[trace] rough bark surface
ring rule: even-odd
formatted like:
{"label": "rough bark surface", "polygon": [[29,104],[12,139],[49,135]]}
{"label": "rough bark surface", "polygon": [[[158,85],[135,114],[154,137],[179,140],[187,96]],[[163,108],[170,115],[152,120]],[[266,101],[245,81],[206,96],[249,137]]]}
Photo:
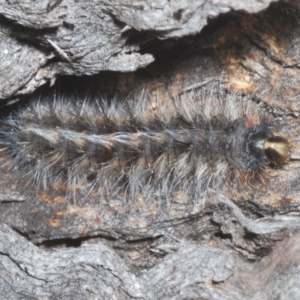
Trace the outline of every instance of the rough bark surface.
{"label": "rough bark surface", "polygon": [[[166,202],[156,200],[150,203],[139,199],[124,201],[117,199],[99,199],[96,193],[91,195],[86,203],[79,206],[58,193],[55,197],[44,192],[36,193],[34,187],[20,185],[13,174],[8,174],[4,168],[0,168],[0,294],[7,299],[299,299],[300,230],[300,215],[299,161],[293,159],[285,168],[268,170],[271,179],[264,188],[256,190],[231,191],[223,195],[210,190],[205,198],[191,203],[182,201]],[[228,90],[251,95],[262,107],[280,118],[284,134],[292,141],[294,159],[300,157],[299,135],[300,87],[299,53],[300,45],[300,11],[298,2],[246,1],[161,1],[110,1],[0,1],[0,95],[3,105],[35,90],[46,82],[54,84],[59,75],[92,75],[104,71],[136,72],[127,74],[104,72],[89,78],[58,78],[59,87],[67,86],[66,91],[76,87],[76,93],[101,92],[106,95],[127,95],[138,97],[145,93],[163,101],[166,94],[174,96],[209,85],[217,80]],[[9,105],[3,113],[9,113]]]}
{"label": "rough bark surface", "polygon": [[139,51],[141,40],[134,42],[130,40],[132,30],[143,30],[151,32],[151,38],[156,37],[162,38],[179,37],[200,32],[209,18],[233,9],[243,9],[253,12],[266,8],[271,1],[267,0],[262,1],[252,0],[243,5],[237,1],[216,1],[212,2],[200,0],[188,3],[183,0],[164,1],[158,0],[150,3],[138,1],[89,1],[81,2],[69,0],[39,1],[35,3],[31,1],[10,1],[0,0],[0,29],[0,54],[0,76],[7,79],[0,84],[0,98],[6,98],[16,95],[25,94],[33,91],[47,81],[54,81],[57,75],[89,75],[96,74],[103,70],[130,72],[146,66],[154,60],[151,54],[141,54]]}

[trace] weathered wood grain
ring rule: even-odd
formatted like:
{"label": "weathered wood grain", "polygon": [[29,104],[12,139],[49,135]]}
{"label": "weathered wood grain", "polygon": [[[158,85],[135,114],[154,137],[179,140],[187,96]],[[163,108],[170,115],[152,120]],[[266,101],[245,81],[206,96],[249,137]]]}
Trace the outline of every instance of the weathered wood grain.
{"label": "weathered wood grain", "polygon": [[93,245],[83,245],[79,248],[67,248],[49,252],[36,247],[14,232],[8,226],[1,224],[0,229],[0,288],[2,297],[12,299],[160,299],[296,299],[300,296],[299,282],[299,234],[289,238],[274,249],[273,253],[256,263],[246,262],[231,251],[208,245],[195,244],[189,241],[184,241],[148,248],[151,252],[163,254],[157,264],[149,270],[145,270],[139,275],[111,248],[99,242]]}

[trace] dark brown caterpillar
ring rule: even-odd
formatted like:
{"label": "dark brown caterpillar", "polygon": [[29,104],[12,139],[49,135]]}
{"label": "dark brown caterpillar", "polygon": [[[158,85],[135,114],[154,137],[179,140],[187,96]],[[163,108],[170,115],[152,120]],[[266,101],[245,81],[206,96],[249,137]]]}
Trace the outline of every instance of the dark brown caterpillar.
{"label": "dark brown caterpillar", "polygon": [[242,186],[246,185],[253,186],[262,180],[264,168],[271,163],[280,166],[288,161],[290,154],[290,146],[288,140],[273,133],[273,126],[266,116],[262,116],[257,105],[248,99],[220,91],[217,98],[210,92],[193,92],[176,99],[170,97],[163,102],[145,97],[138,100],[127,100],[122,102],[94,99],[82,101],[78,99],[46,99],[33,101],[1,121],[0,130],[0,148],[2,152],[2,165],[9,165],[12,171],[16,172],[25,180],[32,179],[37,190],[51,190],[56,183],[67,184],[69,192],[86,191],[86,198],[91,190],[97,190],[105,197],[142,195],[147,198],[152,197],[172,198],[175,192],[181,191],[190,198],[198,197],[209,187],[219,191],[233,185]]}

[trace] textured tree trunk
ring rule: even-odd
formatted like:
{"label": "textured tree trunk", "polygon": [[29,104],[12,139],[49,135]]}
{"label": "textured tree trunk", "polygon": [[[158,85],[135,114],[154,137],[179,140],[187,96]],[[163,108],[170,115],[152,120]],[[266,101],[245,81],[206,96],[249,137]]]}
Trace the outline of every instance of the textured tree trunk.
{"label": "textured tree trunk", "polygon": [[292,143],[292,159],[286,166],[267,170],[269,179],[262,189],[231,190],[223,193],[208,189],[205,198],[194,201],[165,203],[156,199],[151,202],[139,198],[122,201],[118,199],[104,199],[99,202],[95,193],[84,204],[70,201],[61,195],[50,196],[45,193],[37,193],[34,186],[20,184],[15,173],[7,172],[4,164],[0,169],[0,293],[4,299],[299,299],[300,229],[299,145],[300,77],[300,6],[297,1],[238,1],[234,0],[204,1],[163,0],[147,1],[124,0],[106,1],[8,1],[0,0],[0,93],[2,114],[6,115],[30,98],[58,95],[73,96],[100,93],[106,97],[141,97],[146,95],[162,101],[167,97],[176,97],[196,89],[209,88],[217,83],[228,92],[246,95],[280,120],[283,133]]}

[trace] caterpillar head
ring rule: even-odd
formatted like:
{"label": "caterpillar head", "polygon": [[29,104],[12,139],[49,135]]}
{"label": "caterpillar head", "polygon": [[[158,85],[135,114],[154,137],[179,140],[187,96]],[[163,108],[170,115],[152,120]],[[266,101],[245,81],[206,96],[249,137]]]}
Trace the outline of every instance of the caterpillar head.
{"label": "caterpillar head", "polygon": [[253,148],[255,152],[258,152],[265,156],[266,160],[270,163],[274,164],[276,166],[281,166],[288,162],[290,158],[291,154],[291,146],[288,140],[287,139],[280,136],[269,136],[261,137],[261,136],[255,138],[252,145],[252,150]]}
{"label": "caterpillar head", "polygon": [[264,152],[268,160],[269,161],[275,165],[280,166],[284,164],[290,159],[291,151],[291,146],[287,139],[284,138],[279,136],[274,136],[266,139],[264,145]]}
{"label": "caterpillar head", "polygon": [[276,166],[281,166],[288,162],[290,158],[291,154],[291,145],[287,139],[283,137],[274,135],[269,125],[264,123],[260,124],[255,124],[254,126],[246,128],[245,141],[245,148],[247,164],[248,170],[253,170],[258,169],[265,166],[270,163]]}

